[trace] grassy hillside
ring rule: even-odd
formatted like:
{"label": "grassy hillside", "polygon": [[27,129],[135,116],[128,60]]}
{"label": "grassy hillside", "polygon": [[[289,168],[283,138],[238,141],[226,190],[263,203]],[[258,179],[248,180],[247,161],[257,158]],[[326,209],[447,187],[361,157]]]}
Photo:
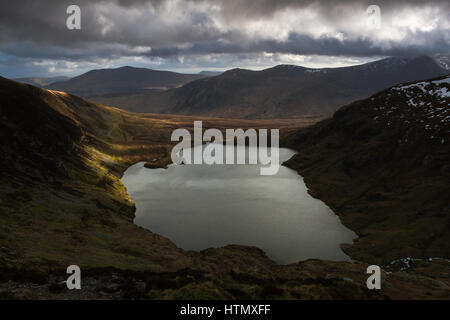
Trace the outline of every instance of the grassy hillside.
{"label": "grassy hillside", "polygon": [[323,200],[337,212],[344,224],[356,232],[359,238],[353,246],[346,247],[345,251],[354,258],[373,263],[383,263],[405,257],[450,257],[450,205],[448,196],[450,192],[450,90],[449,77],[397,86],[379,93],[370,98],[353,103],[337,111],[332,118],[290,135],[287,143],[300,152],[285,164],[295,169],[305,178],[311,194]]}
{"label": "grassy hillside", "polygon": [[[235,245],[196,252],[180,250],[168,239],[133,225],[134,205],[120,180],[122,173],[132,162],[152,160],[152,166],[165,166],[168,161],[170,134],[174,128],[192,126],[192,117],[135,114],[96,104],[62,92],[44,90],[0,78],[0,131],[2,176],[0,182],[0,298],[38,299],[45,298],[105,298],[109,299],[126,298],[172,299],[177,298],[236,298],[335,299],[428,298],[449,296],[448,264],[445,260],[416,261],[405,271],[394,264],[392,273],[383,275],[383,289],[379,292],[368,291],[365,286],[365,262],[341,263],[313,260],[285,266],[278,265],[269,259],[260,249]],[[283,135],[304,125],[304,121],[239,121],[209,118],[204,120],[205,127],[281,127]],[[65,268],[71,264],[80,265],[83,273],[83,290],[74,292],[66,290],[63,281],[66,277]]]}

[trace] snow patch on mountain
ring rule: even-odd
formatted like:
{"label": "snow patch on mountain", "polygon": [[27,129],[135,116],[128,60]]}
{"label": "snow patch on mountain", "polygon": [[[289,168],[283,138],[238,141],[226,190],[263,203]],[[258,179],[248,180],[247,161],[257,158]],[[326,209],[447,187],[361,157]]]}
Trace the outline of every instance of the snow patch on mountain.
{"label": "snow patch on mountain", "polygon": [[450,55],[444,55],[438,54],[433,56],[434,59],[440,67],[446,70],[450,70]]}
{"label": "snow patch on mountain", "polygon": [[450,142],[450,76],[442,79],[429,81],[424,81],[403,85],[399,85],[392,88],[371,98],[371,101],[376,104],[373,109],[375,113],[372,119],[377,122],[382,123],[389,127],[400,129],[404,128],[405,134],[399,141],[399,145],[409,142],[409,133],[412,128],[422,128],[428,137],[432,140],[442,144]]}
{"label": "snow patch on mountain", "polygon": [[443,79],[429,82],[430,81],[425,81],[403,86],[393,87],[392,90],[397,90],[404,91],[409,98],[413,93],[414,95],[414,90],[410,90],[418,87],[422,92],[432,96],[436,96],[438,98],[450,98],[450,89],[446,86],[439,86],[442,84],[450,84],[450,78],[448,77]]}

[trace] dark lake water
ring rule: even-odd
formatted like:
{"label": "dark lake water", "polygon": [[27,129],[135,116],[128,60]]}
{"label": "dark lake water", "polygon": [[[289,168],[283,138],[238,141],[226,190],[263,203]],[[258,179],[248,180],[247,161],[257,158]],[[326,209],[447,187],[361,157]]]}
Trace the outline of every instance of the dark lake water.
{"label": "dark lake water", "polygon": [[[264,250],[268,256],[280,263],[291,263],[310,258],[317,258],[331,260],[350,260],[339,247],[343,243],[351,243],[356,238],[356,234],[342,225],[338,217],[321,201],[310,196],[301,176],[289,168],[281,166],[277,175],[260,176],[260,165],[173,165],[166,169],[146,169],[143,161],[128,168],[124,174],[122,180],[136,204],[136,224],[168,238],[181,248],[188,250],[197,250],[234,244],[255,246]],[[289,149],[279,148],[280,164],[296,153]]]}

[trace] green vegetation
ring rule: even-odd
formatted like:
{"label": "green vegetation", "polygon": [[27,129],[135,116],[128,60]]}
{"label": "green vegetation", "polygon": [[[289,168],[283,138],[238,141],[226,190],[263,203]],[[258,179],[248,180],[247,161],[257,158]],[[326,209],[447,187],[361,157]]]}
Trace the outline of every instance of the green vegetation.
{"label": "green vegetation", "polygon": [[[386,90],[368,99],[359,101],[340,109],[332,118],[319,123],[312,127],[297,131],[288,137],[284,142],[300,151],[285,164],[296,170],[304,177],[312,195],[325,201],[340,217],[344,224],[357,233],[359,237],[354,245],[344,247],[345,251],[355,259],[376,264],[384,264],[396,259],[407,257],[425,258],[450,256],[450,208],[447,196],[450,192],[450,147],[450,122],[443,120],[450,115],[448,100],[437,100],[432,97],[423,97],[423,103],[431,108],[410,106],[410,98],[403,92],[396,90]],[[441,110],[441,115],[431,115],[432,110]],[[442,88],[449,88],[449,84],[441,84]],[[421,96],[418,91],[414,96]]]}
{"label": "green vegetation", "polygon": [[[286,266],[277,265],[257,248],[238,246],[210,249],[198,253],[181,250],[167,239],[133,224],[134,205],[120,180],[122,173],[130,164],[144,160],[152,166],[165,166],[168,162],[170,133],[177,127],[192,127],[194,118],[148,114],[139,115],[107,107],[60,92],[44,90],[0,78],[0,132],[2,177],[0,183],[0,298],[38,299],[43,298],[108,298],[153,298],[162,299],[185,298],[266,298],[297,299],[419,297],[442,297],[449,294],[448,274],[441,270],[448,270],[448,263],[440,260],[420,263],[405,271],[394,270],[387,278],[385,288],[379,292],[368,291],[365,286],[365,263],[341,263],[312,260]],[[228,127],[282,127],[282,138],[309,122],[304,120],[290,121],[255,121],[202,118],[204,126],[222,129]],[[65,268],[72,263],[82,267],[84,289],[79,292],[69,292],[59,285],[65,278]],[[333,171],[336,178],[346,181],[345,174]],[[312,180],[306,171],[307,183]]]}

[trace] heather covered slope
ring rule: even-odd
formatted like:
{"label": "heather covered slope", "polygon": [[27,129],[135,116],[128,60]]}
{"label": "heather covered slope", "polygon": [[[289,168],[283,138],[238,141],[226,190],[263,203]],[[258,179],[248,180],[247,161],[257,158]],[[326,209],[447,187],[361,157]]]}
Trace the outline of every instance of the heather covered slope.
{"label": "heather covered slope", "polygon": [[404,257],[450,257],[450,204],[449,200],[450,188],[450,84],[448,77],[432,80],[399,85],[383,91],[367,99],[356,102],[338,110],[333,117],[304,130],[300,130],[289,137],[288,145],[298,149],[300,153],[287,162],[288,166],[297,170],[303,176],[313,195],[323,200],[335,210],[345,225],[360,235],[355,245],[347,247],[345,251],[353,257],[360,260],[381,263]]}
{"label": "heather covered slope", "polygon": [[[138,115],[96,104],[63,92],[46,90],[0,78],[0,108],[1,124],[0,131],[2,176],[1,183],[0,245],[3,249],[0,261],[1,267],[28,268],[57,268],[74,261],[83,266],[92,267],[110,267],[168,271],[192,265],[192,255],[185,253],[168,240],[136,226],[132,223],[134,216],[134,205],[120,180],[123,171],[134,162],[149,160],[154,167],[164,167],[170,160],[170,135],[175,128],[181,127],[188,128],[192,127],[194,119],[189,117],[148,115]],[[226,121],[205,119],[205,126],[230,127]],[[243,127],[255,125],[243,122],[236,124]]]}
{"label": "heather covered slope", "polygon": [[[143,298],[152,299],[260,298],[309,299],[331,299],[428,298],[449,296],[448,263],[444,260],[416,261],[405,271],[394,265],[391,274],[383,274],[383,288],[380,292],[368,291],[365,285],[367,263],[333,262],[314,260],[283,266],[273,263],[260,249],[235,245],[196,252],[180,250],[168,239],[133,225],[134,206],[120,180],[122,173],[131,164],[143,160],[152,160],[152,166],[165,166],[170,146],[167,142],[173,129],[192,125],[194,118],[181,116],[139,115],[96,104],[62,92],[44,90],[0,78],[0,126],[2,175],[0,181],[0,298],[29,299],[55,298],[86,299],[98,298],[117,299]],[[294,122],[255,122],[242,120],[204,119],[205,127],[227,128],[234,127],[289,127]],[[82,268],[83,290],[67,291],[63,282],[67,277],[65,269],[70,264],[77,264]]]}
{"label": "heather covered slope", "polygon": [[[57,267],[75,259],[80,265],[99,266],[121,266],[158,268],[158,261],[152,266],[147,260],[152,256],[158,256],[154,261],[162,259],[175,260],[180,257],[179,250],[167,240],[137,228],[132,224],[134,208],[119,178],[126,165],[143,157],[159,158],[165,155],[165,146],[158,145],[159,135],[155,135],[153,146],[144,146],[133,140],[127,126],[134,119],[113,109],[89,103],[79,98],[60,92],[42,90],[31,86],[2,79],[0,84],[2,177],[1,182],[1,235],[0,240],[3,251],[1,258],[2,266],[36,268]],[[167,125],[150,120],[135,128],[133,134],[148,134]],[[134,148],[134,157],[127,158],[127,153]],[[121,144],[113,144],[113,139]]]}
{"label": "heather covered slope", "polygon": [[163,92],[159,92],[110,97],[91,97],[95,101],[137,112],[152,112],[191,115],[216,116],[230,118],[287,118],[311,116],[321,117],[329,116],[341,106],[368,96],[398,83],[424,79],[444,75],[448,72],[443,69],[430,57],[425,56],[412,59],[389,58],[357,66],[336,68],[313,69],[290,65],[281,65],[260,71],[237,69],[230,70],[218,76],[202,79],[188,83],[181,87]]}
{"label": "heather covered slope", "polygon": [[[264,287],[271,285],[267,280],[274,272],[274,264],[260,249],[236,246],[207,250],[201,253],[182,251],[167,239],[133,224],[134,206],[119,178],[128,165],[143,160],[152,160],[152,166],[164,166],[168,160],[169,137],[174,128],[192,126],[193,118],[150,115],[136,115],[89,102],[63,92],[49,91],[0,78],[0,124],[2,174],[0,184],[0,298],[131,298],[231,298],[241,296],[262,296]],[[81,267],[85,276],[86,291],[69,294],[56,285],[65,278],[65,267],[74,263]],[[219,128],[231,126],[222,120],[205,119],[205,123]],[[230,272],[243,277],[253,277],[250,284],[237,282]],[[338,294],[338,286],[326,285],[325,292]],[[367,297],[372,294],[362,292],[355,286],[359,294]],[[324,287],[319,279],[312,286]],[[239,122],[242,127],[255,125]],[[275,294],[290,294],[281,290]]]}

